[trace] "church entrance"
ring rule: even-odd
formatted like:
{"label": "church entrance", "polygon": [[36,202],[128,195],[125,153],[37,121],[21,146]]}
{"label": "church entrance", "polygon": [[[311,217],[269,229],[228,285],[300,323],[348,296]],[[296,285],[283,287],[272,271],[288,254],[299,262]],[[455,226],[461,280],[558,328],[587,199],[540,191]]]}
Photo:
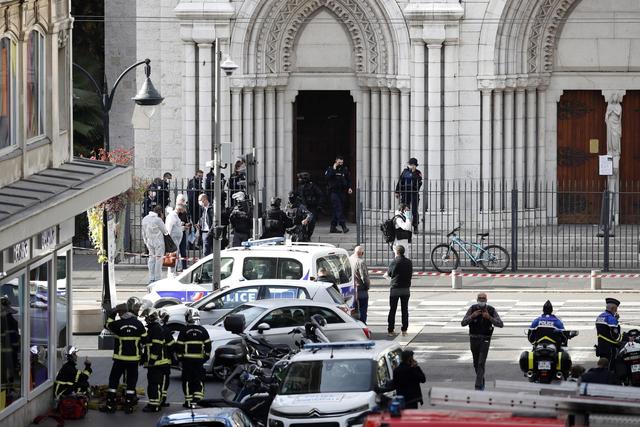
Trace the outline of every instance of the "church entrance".
{"label": "church entrance", "polygon": [[[314,180],[324,191],[326,187],[324,179],[324,170],[333,163],[336,155],[342,155],[350,171],[353,189],[356,189],[356,144],[355,103],[349,91],[300,91],[294,103],[293,156],[293,183],[297,183],[296,173],[304,171],[309,172]],[[355,222],[355,191],[353,196],[348,197],[348,221]],[[329,205],[326,213],[330,213]]]}

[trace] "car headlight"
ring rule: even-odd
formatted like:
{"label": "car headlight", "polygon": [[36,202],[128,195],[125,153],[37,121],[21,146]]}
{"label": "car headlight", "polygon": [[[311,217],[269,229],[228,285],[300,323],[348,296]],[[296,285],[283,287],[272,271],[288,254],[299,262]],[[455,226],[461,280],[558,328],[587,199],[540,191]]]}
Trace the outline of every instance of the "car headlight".
{"label": "car headlight", "polygon": [[268,426],[269,427],[284,427],[284,423],[283,422],[279,420],[269,419]]}

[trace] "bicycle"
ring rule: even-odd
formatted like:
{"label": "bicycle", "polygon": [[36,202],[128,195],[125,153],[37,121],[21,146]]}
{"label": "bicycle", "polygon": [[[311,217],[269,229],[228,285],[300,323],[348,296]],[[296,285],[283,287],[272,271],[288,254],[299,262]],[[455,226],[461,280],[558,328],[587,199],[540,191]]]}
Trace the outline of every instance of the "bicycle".
{"label": "bicycle", "polygon": [[502,247],[498,245],[489,245],[485,246],[483,242],[489,236],[489,232],[477,234],[480,238],[482,244],[474,242],[469,242],[462,239],[457,234],[461,228],[461,224],[446,235],[450,243],[443,243],[434,247],[431,253],[431,262],[433,266],[438,272],[445,273],[449,273],[453,270],[458,268],[460,264],[460,257],[453,245],[457,245],[471,260],[472,265],[478,265],[489,273],[497,274],[501,273],[507,269],[510,263],[510,257],[508,252]]}

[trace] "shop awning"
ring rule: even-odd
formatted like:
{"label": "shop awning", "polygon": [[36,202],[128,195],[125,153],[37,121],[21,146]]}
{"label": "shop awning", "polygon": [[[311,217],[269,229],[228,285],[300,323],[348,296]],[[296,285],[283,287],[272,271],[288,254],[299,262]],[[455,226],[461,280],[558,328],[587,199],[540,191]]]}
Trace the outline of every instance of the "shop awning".
{"label": "shop awning", "polygon": [[99,203],[130,188],[132,181],[132,168],[104,162],[74,157],[73,161],[65,163],[57,167],[49,168],[0,188],[0,249],[8,247],[39,232],[69,219]]}

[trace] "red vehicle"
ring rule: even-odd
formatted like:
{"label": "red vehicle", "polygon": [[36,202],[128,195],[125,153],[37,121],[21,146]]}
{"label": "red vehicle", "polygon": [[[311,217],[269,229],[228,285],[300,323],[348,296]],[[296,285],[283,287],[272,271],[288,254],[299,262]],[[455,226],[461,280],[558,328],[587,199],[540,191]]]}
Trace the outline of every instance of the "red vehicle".
{"label": "red vehicle", "polygon": [[432,410],[402,410],[400,417],[394,417],[387,413],[368,415],[363,427],[470,427],[565,427],[565,420],[556,418],[538,418],[513,416],[510,412],[452,410],[448,411]]}

